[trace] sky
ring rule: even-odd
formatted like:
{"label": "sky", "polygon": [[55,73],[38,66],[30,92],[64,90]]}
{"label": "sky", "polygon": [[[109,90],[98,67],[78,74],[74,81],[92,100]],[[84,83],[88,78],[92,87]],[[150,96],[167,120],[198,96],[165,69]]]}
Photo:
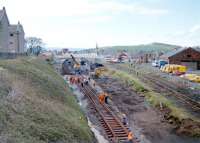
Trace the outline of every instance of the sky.
{"label": "sky", "polygon": [[200,45],[200,0],[0,0],[0,8],[5,6],[11,24],[15,24],[19,21],[23,26],[27,37],[33,36],[42,38],[48,47],[73,48],[94,48],[97,42],[99,46],[128,45],[145,44],[153,42],[160,42],[185,46],[193,46]]}

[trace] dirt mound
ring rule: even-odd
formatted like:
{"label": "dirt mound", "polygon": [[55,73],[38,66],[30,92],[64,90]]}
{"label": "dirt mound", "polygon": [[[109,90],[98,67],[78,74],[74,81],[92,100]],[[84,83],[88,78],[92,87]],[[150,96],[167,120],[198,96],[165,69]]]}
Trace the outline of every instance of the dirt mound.
{"label": "dirt mound", "polygon": [[190,119],[185,119],[183,120],[182,121],[180,126],[176,131],[176,133],[180,135],[187,135],[195,137],[200,137],[200,123],[198,122],[196,122]]}

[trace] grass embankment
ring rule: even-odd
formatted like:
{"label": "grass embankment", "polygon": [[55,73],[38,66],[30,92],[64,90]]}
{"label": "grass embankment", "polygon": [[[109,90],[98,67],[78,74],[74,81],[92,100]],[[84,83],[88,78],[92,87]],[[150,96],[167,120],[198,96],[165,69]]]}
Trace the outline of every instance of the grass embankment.
{"label": "grass embankment", "polygon": [[88,143],[92,142],[93,138],[83,114],[80,109],[76,102],[75,98],[71,93],[69,89],[65,84],[63,79],[56,73],[52,67],[44,61],[34,58],[22,58],[24,59],[10,60],[4,60],[0,61],[0,108],[0,142],[23,143],[43,143],[52,142],[50,143],[58,142],[67,143],[71,142],[76,143],[80,142],[83,143]]}
{"label": "grass embankment", "polygon": [[[185,120],[189,120],[190,123],[191,119],[190,121],[191,118],[194,122],[191,123],[197,124],[197,128],[193,128],[192,130],[188,129],[184,130],[188,135],[193,136],[200,136],[199,123],[199,119],[193,116],[183,109],[179,107],[177,107],[175,103],[163,96],[159,93],[154,92],[151,87],[150,87],[146,84],[138,79],[137,76],[131,75],[126,72],[118,70],[109,70],[108,74],[115,78],[117,78],[121,80],[128,86],[132,86],[135,91],[145,96],[146,101],[148,101],[152,106],[161,108],[160,106],[162,105],[162,107],[165,111],[166,112],[166,110],[164,109],[167,109],[167,112],[165,116],[166,119],[177,126],[177,129],[181,129],[181,126],[185,126]],[[184,121],[184,125],[182,124]]]}

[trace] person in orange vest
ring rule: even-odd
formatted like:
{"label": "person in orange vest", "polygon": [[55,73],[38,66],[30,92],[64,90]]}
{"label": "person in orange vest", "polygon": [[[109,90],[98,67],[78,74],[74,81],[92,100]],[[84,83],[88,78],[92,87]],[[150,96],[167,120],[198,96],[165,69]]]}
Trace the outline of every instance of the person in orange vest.
{"label": "person in orange vest", "polygon": [[74,84],[74,77],[72,75],[71,80],[71,84]]}
{"label": "person in orange vest", "polygon": [[126,143],[133,143],[133,137],[134,137],[132,132],[133,131],[129,130],[128,137],[128,142]]}
{"label": "person in orange vest", "polygon": [[75,77],[75,83],[77,86],[78,82],[79,77]]}
{"label": "person in orange vest", "polygon": [[69,79],[70,83],[71,85],[72,83],[72,79],[71,75]]}
{"label": "person in orange vest", "polygon": [[101,105],[102,104],[105,102],[105,93],[100,93],[98,97],[99,97],[99,101]]}
{"label": "person in orange vest", "polygon": [[77,82],[77,84],[80,84],[80,80],[81,82],[80,77],[78,77]]}

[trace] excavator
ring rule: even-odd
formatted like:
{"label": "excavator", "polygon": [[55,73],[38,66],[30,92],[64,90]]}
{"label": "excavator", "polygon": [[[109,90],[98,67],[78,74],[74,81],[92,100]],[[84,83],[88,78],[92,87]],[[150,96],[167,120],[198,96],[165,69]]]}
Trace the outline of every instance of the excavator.
{"label": "excavator", "polygon": [[76,73],[80,73],[80,69],[81,65],[80,64],[75,58],[72,54],[70,55],[72,59],[74,62],[74,66],[73,66],[75,70]]}

